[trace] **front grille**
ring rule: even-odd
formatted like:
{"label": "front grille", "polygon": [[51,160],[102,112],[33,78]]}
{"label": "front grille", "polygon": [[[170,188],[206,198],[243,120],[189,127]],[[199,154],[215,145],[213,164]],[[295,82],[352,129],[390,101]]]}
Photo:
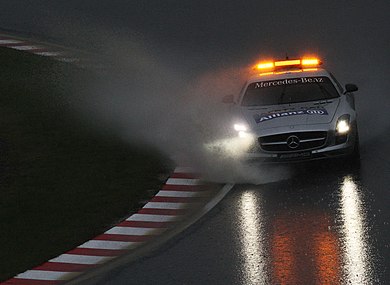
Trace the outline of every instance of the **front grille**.
{"label": "front grille", "polygon": [[327,133],[326,131],[312,131],[308,132],[300,132],[286,133],[274,135],[259,137],[258,139],[260,146],[264,151],[277,152],[285,152],[309,150],[319,148],[323,146],[326,143]]}

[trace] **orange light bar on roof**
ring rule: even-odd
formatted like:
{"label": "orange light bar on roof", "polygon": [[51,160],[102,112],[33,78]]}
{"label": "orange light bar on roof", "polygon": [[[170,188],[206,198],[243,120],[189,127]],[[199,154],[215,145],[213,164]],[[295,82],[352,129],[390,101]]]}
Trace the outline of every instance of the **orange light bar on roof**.
{"label": "orange light bar on roof", "polygon": [[319,69],[317,68],[305,68],[301,70],[305,72],[310,71],[316,71]]}
{"label": "orange light bar on roof", "polygon": [[302,59],[301,61],[301,65],[304,66],[316,66],[321,64],[320,60],[316,58],[308,58],[306,59]]}
{"label": "orange light bar on roof", "polygon": [[263,76],[275,74],[272,70],[271,72],[263,72],[258,75]]}
{"label": "orange light bar on roof", "polygon": [[255,69],[260,70],[264,72],[275,71],[279,69],[283,69],[283,70],[287,67],[298,67],[302,68],[306,67],[313,68],[318,66],[322,64],[322,62],[317,58],[311,57],[309,58],[297,59],[289,60],[285,60],[265,62],[260,63],[255,66]]}
{"label": "orange light bar on roof", "polygon": [[275,63],[275,67],[290,66],[296,65],[300,65],[301,64],[301,60],[299,59],[295,60],[290,60],[276,61]]}
{"label": "orange light bar on roof", "polygon": [[274,68],[274,63],[272,62],[263,62],[265,63],[260,63],[256,66],[258,70],[259,69],[270,69]]}

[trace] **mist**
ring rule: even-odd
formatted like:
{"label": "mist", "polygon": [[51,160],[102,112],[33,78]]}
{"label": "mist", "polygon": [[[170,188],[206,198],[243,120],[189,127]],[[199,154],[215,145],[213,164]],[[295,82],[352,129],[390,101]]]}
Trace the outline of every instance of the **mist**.
{"label": "mist", "polygon": [[104,57],[107,67],[98,79],[79,83],[87,86],[87,92],[78,102],[77,111],[84,120],[93,121],[96,128],[104,128],[114,133],[130,144],[145,145],[156,148],[169,157],[179,166],[190,166],[202,173],[202,177],[208,181],[219,182],[265,183],[286,177],[286,171],[272,168],[261,171],[258,166],[254,167],[243,163],[240,158],[244,150],[236,134],[232,135],[233,123],[231,105],[222,103],[222,97],[229,94],[237,95],[243,84],[247,75],[247,66],[235,66],[220,68],[210,68],[196,75],[183,72],[184,68],[179,64],[166,64],[167,58],[146,46],[141,41],[127,40],[112,37],[107,42],[111,43],[105,49]]}

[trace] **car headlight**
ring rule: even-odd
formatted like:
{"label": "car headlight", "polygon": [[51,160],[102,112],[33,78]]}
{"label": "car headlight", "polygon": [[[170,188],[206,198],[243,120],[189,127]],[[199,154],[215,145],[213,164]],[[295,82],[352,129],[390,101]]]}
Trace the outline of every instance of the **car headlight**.
{"label": "car headlight", "polygon": [[238,136],[241,138],[245,138],[249,136],[249,133],[247,132],[249,128],[244,124],[234,124],[234,130],[238,132]]}
{"label": "car headlight", "polygon": [[234,124],[234,129],[239,132],[245,132],[249,129],[248,128],[246,125],[242,124]]}
{"label": "car headlight", "polygon": [[338,120],[336,126],[336,132],[341,135],[346,134],[350,131],[351,128],[350,123],[350,116],[348,115],[342,115]]}

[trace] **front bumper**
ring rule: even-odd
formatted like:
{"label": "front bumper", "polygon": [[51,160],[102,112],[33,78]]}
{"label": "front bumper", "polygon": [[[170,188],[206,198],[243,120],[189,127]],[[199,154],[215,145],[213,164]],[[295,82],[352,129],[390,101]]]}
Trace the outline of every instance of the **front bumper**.
{"label": "front bumper", "polygon": [[337,142],[338,138],[333,131],[328,131],[327,139],[325,145],[321,148],[305,150],[284,152],[275,152],[263,151],[259,146],[254,150],[247,152],[243,155],[243,160],[249,162],[275,162],[275,163],[307,161],[325,159],[340,157],[351,155],[354,151],[357,131],[354,127],[347,136],[346,140],[342,143]]}
{"label": "front bumper", "polygon": [[259,152],[253,153],[247,153],[243,155],[243,159],[249,162],[253,161],[270,162],[275,162],[279,163],[284,162],[292,162],[314,160],[325,159],[338,157],[347,156],[353,153],[354,147],[348,144],[344,144],[342,145],[332,146],[321,149],[310,151],[306,151],[290,153],[274,153],[272,154]]}

